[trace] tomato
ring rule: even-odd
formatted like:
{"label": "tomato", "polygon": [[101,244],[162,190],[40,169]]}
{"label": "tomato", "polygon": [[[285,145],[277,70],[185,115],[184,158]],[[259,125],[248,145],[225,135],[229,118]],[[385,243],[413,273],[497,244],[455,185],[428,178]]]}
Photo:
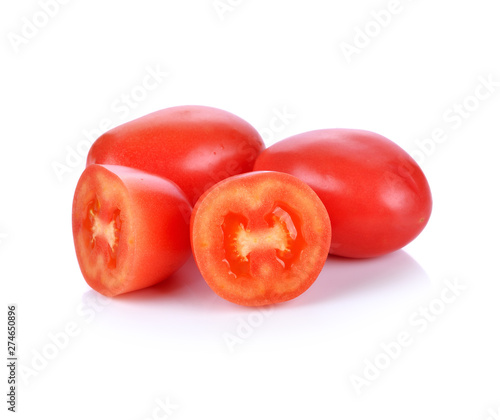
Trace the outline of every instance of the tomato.
{"label": "tomato", "polygon": [[297,297],[310,287],[319,274],[327,258],[331,235],[329,218],[326,209],[313,190],[300,180],[290,175],[276,172],[256,172],[235,176],[222,181],[206,192],[196,204],[191,217],[191,241],[194,258],[205,281],[219,296],[231,302],[248,306],[258,306],[286,301]]}
{"label": "tomato", "polygon": [[105,133],[97,139],[90,149],[86,164],[111,164],[132,167],[170,179],[180,186],[193,204],[204,191],[219,181],[233,175],[251,171],[257,156],[265,147],[260,135],[252,126],[240,118],[228,112],[219,109],[202,106],[179,106],[158,111],[121,125]]}
{"label": "tomato", "polygon": [[307,183],[318,195],[326,206],[331,220],[332,238],[330,253],[346,257],[360,258],[377,256],[397,250],[412,241],[425,227],[431,214],[432,202],[429,185],[422,171],[414,160],[400,147],[383,136],[368,131],[347,129],[326,129],[303,133],[290,137],[271,146],[260,155],[253,170],[273,170],[292,174]]}
{"label": "tomato", "polygon": [[72,222],[74,242],[79,266],[86,281],[92,288],[106,296],[113,296],[150,286],[163,280],[183,265],[190,254],[189,231],[189,220],[191,207],[184,193],[171,181],[130,168],[110,165],[91,165],[85,169],[77,185],[73,201]]}

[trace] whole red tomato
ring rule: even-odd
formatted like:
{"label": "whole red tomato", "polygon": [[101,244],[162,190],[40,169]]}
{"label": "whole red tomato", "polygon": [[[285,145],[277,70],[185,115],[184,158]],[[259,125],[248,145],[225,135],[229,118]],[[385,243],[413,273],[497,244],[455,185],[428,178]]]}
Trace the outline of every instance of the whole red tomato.
{"label": "whole red tomato", "polygon": [[330,253],[341,256],[358,258],[378,256],[397,250],[412,241],[425,227],[431,214],[432,204],[430,188],[422,171],[414,160],[400,147],[383,136],[368,131],[347,129],[324,129],[296,135],[272,145],[259,156],[254,167],[256,171],[269,170],[285,172],[294,175],[309,185],[320,197],[328,211],[331,222],[332,238]]}
{"label": "whole red tomato", "polygon": [[233,114],[219,109],[202,106],[179,106],[158,111],[119,126],[105,133],[97,139],[90,149],[86,164],[105,164],[120,165],[135,168],[170,179],[176,183],[186,194],[193,205],[202,193],[216,183],[230,176],[251,171],[256,158],[265,147],[260,135],[250,124]]}

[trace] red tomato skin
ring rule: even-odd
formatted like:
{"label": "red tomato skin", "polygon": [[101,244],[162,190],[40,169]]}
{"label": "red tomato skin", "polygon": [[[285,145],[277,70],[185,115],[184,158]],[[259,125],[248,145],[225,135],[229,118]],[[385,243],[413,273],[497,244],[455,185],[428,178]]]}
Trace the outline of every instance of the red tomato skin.
{"label": "red tomato skin", "polygon": [[[223,180],[204,193],[194,207],[191,217],[191,243],[194,259],[204,279],[214,292],[227,301],[244,306],[261,306],[289,301],[304,293],[317,279],[326,261],[331,237],[330,222],[324,205],[311,188],[295,177],[283,173],[266,171],[241,174]],[[263,214],[264,209],[270,211],[276,201],[281,202],[291,209],[296,210],[297,230],[301,230],[304,241],[301,249],[296,253],[300,255],[299,263],[294,264],[285,271],[281,270],[272,253],[261,255],[266,251],[258,250],[254,251],[254,257],[259,261],[255,266],[274,263],[275,267],[270,274],[264,278],[240,278],[233,284],[227,280],[230,276],[223,244],[224,233],[220,226],[221,222],[228,213],[236,212],[248,219],[248,228],[258,230],[266,226]],[[271,185],[272,194],[267,196],[265,192],[267,182]],[[290,286],[288,290],[283,290],[283,285]],[[212,217],[207,217],[207,213],[212,213]],[[263,291],[256,291],[260,287]]]}
{"label": "red tomato skin", "polygon": [[203,106],[186,105],[164,109],[147,115],[114,128],[100,136],[93,144],[88,154],[87,165],[95,163],[121,165],[135,168],[164,177],[173,181],[184,191],[193,205],[203,192],[219,181],[233,175],[252,171],[255,160],[264,148],[264,144],[260,135],[250,124],[233,114],[219,109]]}
{"label": "red tomato skin", "polygon": [[273,170],[292,174],[305,182],[316,192],[327,208],[331,221],[332,233],[331,254],[345,257],[358,258],[374,257],[392,252],[406,245],[419,235],[428,222],[432,208],[432,199],[429,185],[421,169],[411,156],[390,140],[378,134],[369,131],[349,129],[324,129],[299,134],[283,140],[266,149],[258,158],[254,167],[256,171]]}
{"label": "red tomato skin", "polygon": [[[113,165],[94,165],[87,166],[77,185],[73,202],[72,226],[77,257],[83,276],[91,288],[106,296],[114,296],[151,286],[165,279],[182,266],[190,255],[189,228],[189,220],[192,208],[187,198],[180,188],[169,180],[134,169]],[[83,243],[80,239],[84,224],[84,216],[81,211],[85,206],[86,195],[95,194],[97,178],[103,187],[97,189],[104,195],[103,202],[110,201],[122,210],[122,236],[119,241],[119,254],[117,260],[117,271],[122,268],[121,275],[111,274],[103,267],[90,267],[91,261],[86,253],[88,244]],[[105,197],[115,193],[109,191],[120,191],[115,195],[126,198],[114,201]],[[112,286],[105,281],[113,275],[119,278]],[[100,272],[101,276],[92,275],[96,270]],[[120,255],[125,256],[120,261]]]}

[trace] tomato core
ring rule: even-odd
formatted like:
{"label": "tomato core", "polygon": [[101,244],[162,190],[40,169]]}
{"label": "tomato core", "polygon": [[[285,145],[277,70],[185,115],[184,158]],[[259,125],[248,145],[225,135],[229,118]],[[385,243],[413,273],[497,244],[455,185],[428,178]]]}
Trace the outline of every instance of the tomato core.
{"label": "tomato core", "polygon": [[98,255],[106,255],[107,267],[111,269],[116,268],[117,249],[119,243],[121,227],[120,210],[116,208],[111,209],[101,206],[101,202],[96,194],[95,196],[88,204],[84,224],[86,236],[86,242],[89,246],[91,255],[96,259]]}
{"label": "tomato core", "polygon": [[[254,228],[250,227],[248,218],[240,214],[230,212],[224,217],[224,221],[221,227],[224,235],[225,262],[229,265],[229,272],[235,277],[247,277],[258,274],[252,272],[252,266],[257,266],[264,260],[275,259],[283,269],[290,269],[295,262],[300,258],[300,254],[306,243],[301,232],[301,223],[297,213],[283,203],[275,203],[272,211],[262,216],[265,225]],[[250,264],[253,262],[258,264]]]}

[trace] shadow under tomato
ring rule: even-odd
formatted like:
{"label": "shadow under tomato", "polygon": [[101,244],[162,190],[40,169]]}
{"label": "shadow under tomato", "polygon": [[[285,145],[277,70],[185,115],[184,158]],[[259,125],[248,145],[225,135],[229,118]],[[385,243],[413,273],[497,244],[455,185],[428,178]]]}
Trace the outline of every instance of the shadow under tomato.
{"label": "shadow under tomato", "polygon": [[[347,296],[369,293],[377,294],[382,290],[392,293],[408,289],[421,288],[430,283],[427,274],[419,264],[402,249],[393,253],[380,257],[367,259],[353,259],[333,256],[329,256],[320,275],[313,285],[304,294],[293,300],[282,305],[302,306],[329,301],[335,301]],[[251,307],[244,307],[226,301],[215,294],[206,283],[202,277],[192,256],[184,266],[164,281],[148,288],[128,293],[112,298],[116,304],[135,305],[162,306],[167,305],[198,308],[202,312],[246,312],[256,309]]]}
{"label": "shadow under tomato", "polygon": [[148,288],[124,294],[114,298],[117,302],[126,303],[141,304],[146,303],[152,305],[158,304],[165,305],[169,305],[196,306],[201,307],[211,305],[216,300],[221,300],[210,288],[203,279],[192,256],[179,270],[163,281]]}
{"label": "shadow under tomato", "polygon": [[329,300],[337,300],[349,295],[383,289],[398,293],[407,289],[426,288],[430,283],[429,277],[423,268],[408,254],[404,250],[400,250],[384,256],[366,259],[353,259],[334,256],[329,256],[319,277],[309,290],[305,292],[301,304],[307,304]]}

